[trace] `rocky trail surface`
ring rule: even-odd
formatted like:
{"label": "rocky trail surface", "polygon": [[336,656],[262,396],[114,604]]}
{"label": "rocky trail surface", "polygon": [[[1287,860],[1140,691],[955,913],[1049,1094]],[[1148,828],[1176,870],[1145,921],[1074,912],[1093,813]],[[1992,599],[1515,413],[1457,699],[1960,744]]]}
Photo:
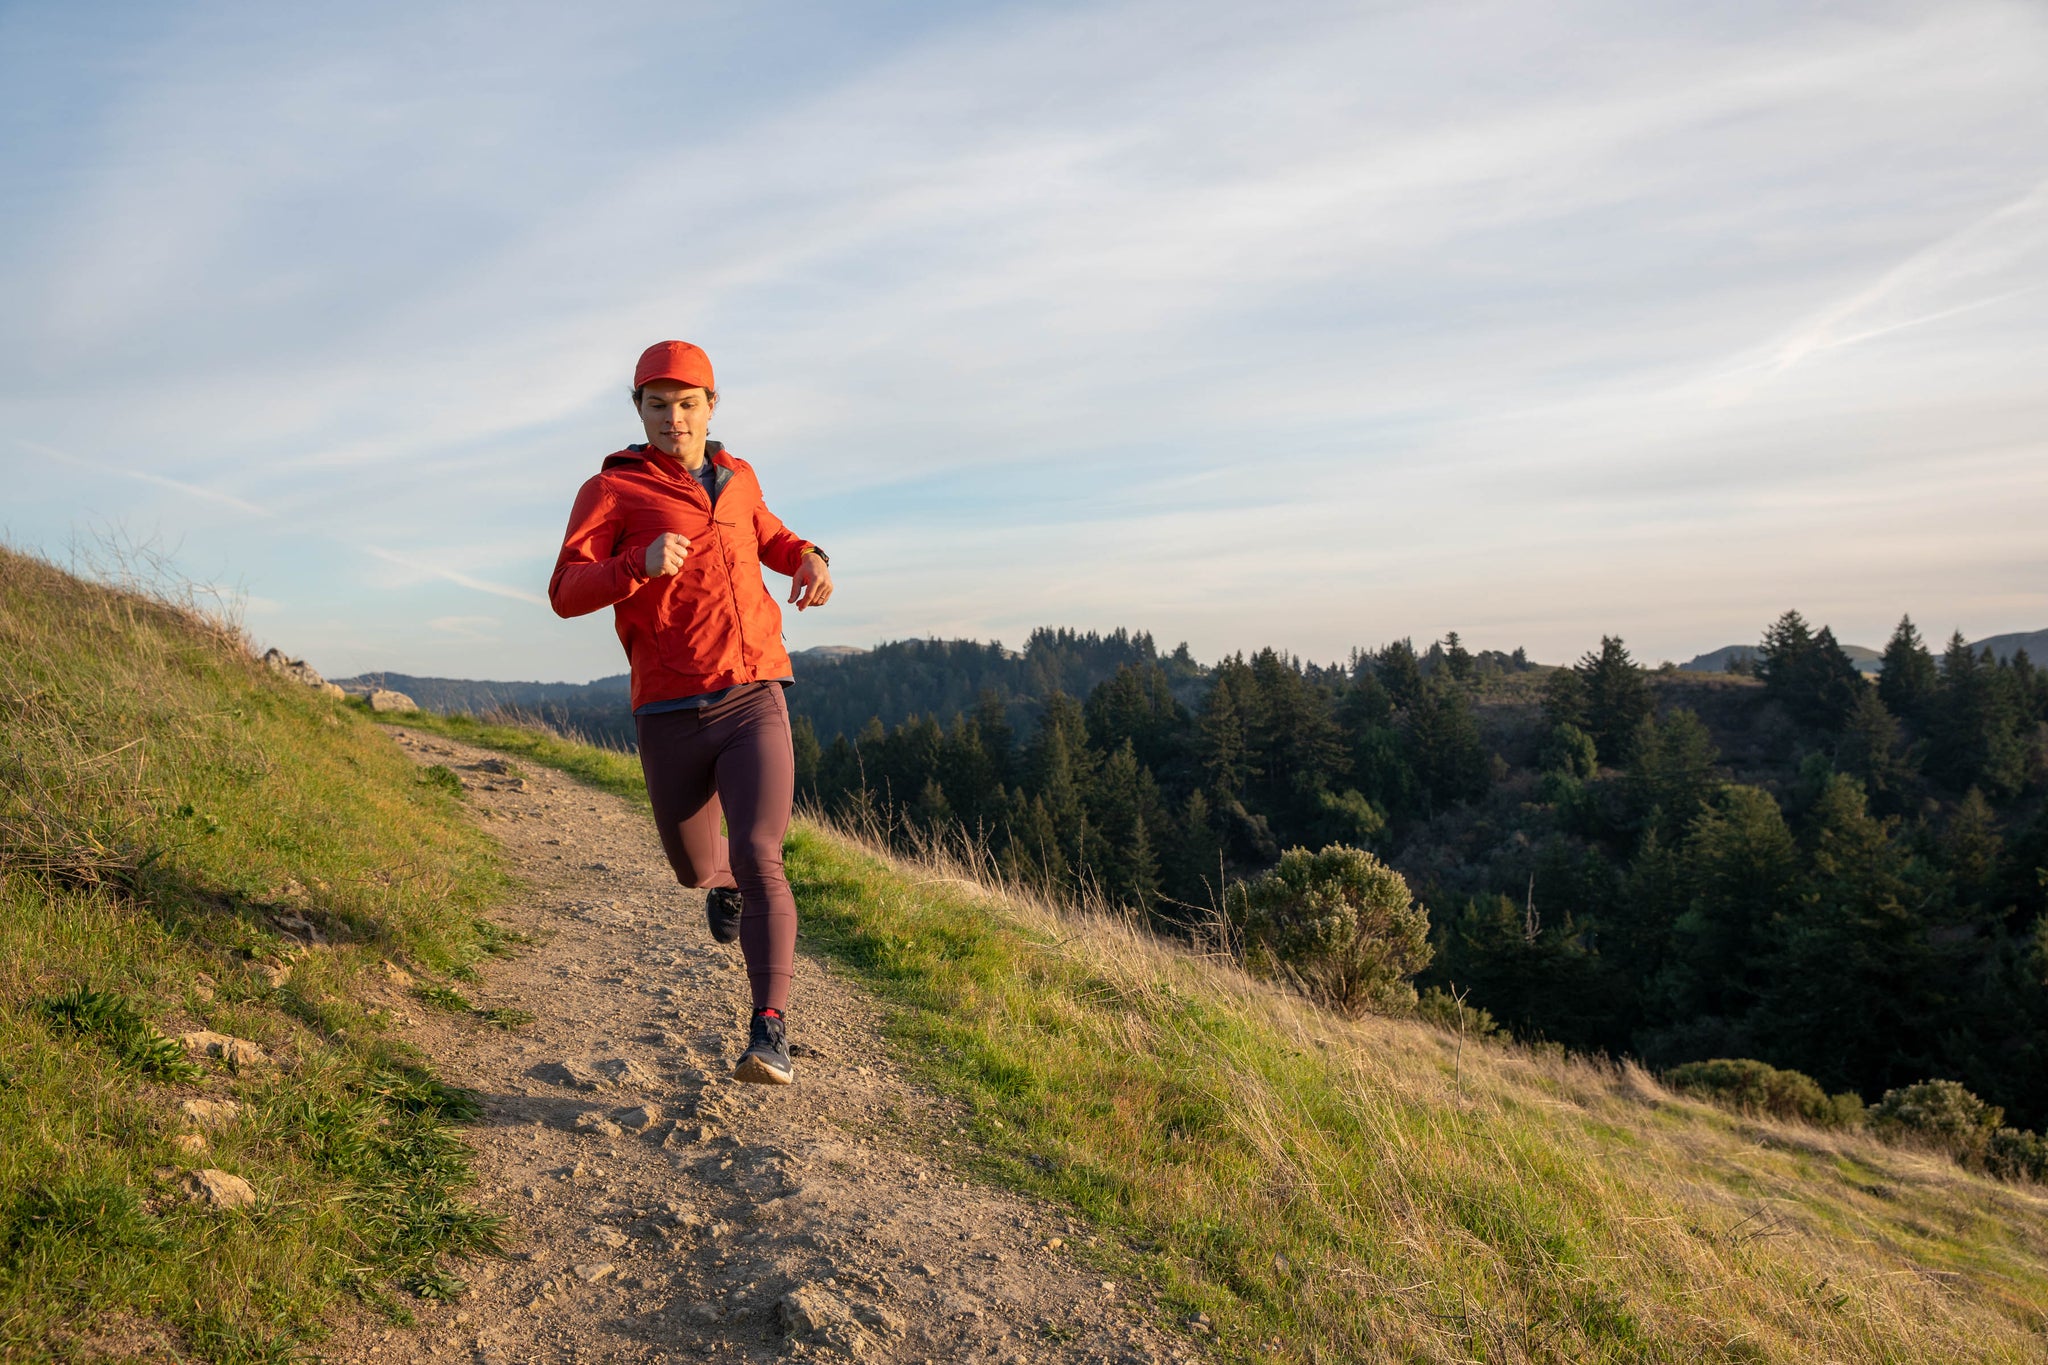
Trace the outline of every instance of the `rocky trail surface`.
{"label": "rocky trail surface", "polygon": [[[743,1086],[728,1079],[745,1039],[747,989],[738,949],[709,939],[699,893],[676,886],[645,813],[546,769],[517,775],[498,757],[436,736],[397,729],[395,738],[421,763],[451,768],[530,889],[500,920],[533,938],[466,992],[480,1013],[453,1015],[411,996],[402,966],[388,986],[405,1037],[431,1056],[443,1076],[484,1096],[487,1116],[474,1130],[482,1204],[507,1216],[512,1259],[462,1268],[472,1288],[454,1304],[421,1306],[418,1327],[396,1328],[366,1314],[336,1333],[321,1357],[357,1365],[423,1359],[507,1362],[864,1360],[883,1362],[1158,1362],[1196,1359],[1192,1337],[1160,1324],[1138,1287],[1117,1285],[1087,1263],[1088,1234],[1053,1209],[967,1177],[968,1140],[951,1103],[910,1081],[887,1059],[876,1002],[799,951],[789,1023],[799,1077],[794,1087]],[[527,1011],[533,1022],[508,1030],[487,1021],[482,1010]]]}

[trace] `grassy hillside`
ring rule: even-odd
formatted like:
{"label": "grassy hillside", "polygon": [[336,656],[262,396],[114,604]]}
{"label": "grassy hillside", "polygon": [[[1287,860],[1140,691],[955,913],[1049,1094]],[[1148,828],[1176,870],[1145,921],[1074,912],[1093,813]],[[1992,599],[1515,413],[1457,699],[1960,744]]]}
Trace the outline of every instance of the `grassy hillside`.
{"label": "grassy hillside", "polygon": [[[345,707],[261,669],[230,631],[148,597],[88,584],[32,559],[0,549],[0,1360],[127,1359],[161,1343],[188,1359],[282,1361],[348,1296],[366,1297],[401,1317],[410,1295],[455,1293],[460,1264],[444,1255],[488,1249],[496,1226],[462,1201],[469,1155],[455,1131],[474,1104],[440,1084],[362,999],[364,976],[390,959],[424,973],[467,973],[480,953],[503,942],[479,916],[506,889],[489,846],[445,789],[423,783],[378,728]],[[175,1036],[208,1029],[257,1044],[267,1059],[242,1065],[189,1057]],[[188,1172],[215,1169],[246,1180],[257,1198],[248,1208],[216,1208],[186,1191]],[[196,1119],[186,1101],[236,1104]]]}
{"label": "grassy hillside", "polygon": [[[1853,1135],[1747,1118],[1669,1093],[1645,1072],[1470,1039],[1404,1020],[1346,1021],[1110,918],[1070,913],[974,881],[956,867],[889,860],[842,833],[800,824],[787,852],[809,949],[829,955],[895,1005],[893,1036],[913,1066],[972,1108],[987,1176],[1068,1203],[1104,1228],[1104,1270],[1145,1276],[1190,1318],[1203,1313],[1226,1359],[1286,1361],[2038,1361],[2048,1352],[2048,1200],[2039,1189],[1975,1178],[1947,1161]],[[518,730],[431,719],[460,737],[561,765],[628,797],[640,791],[635,761]]]}

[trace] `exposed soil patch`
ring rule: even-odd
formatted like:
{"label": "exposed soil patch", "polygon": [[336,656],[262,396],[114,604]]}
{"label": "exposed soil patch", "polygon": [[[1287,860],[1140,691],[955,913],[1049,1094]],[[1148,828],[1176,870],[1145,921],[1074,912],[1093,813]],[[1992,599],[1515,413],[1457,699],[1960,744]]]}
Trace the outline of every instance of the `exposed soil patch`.
{"label": "exposed soil patch", "polygon": [[478,1014],[454,1015],[406,993],[402,971],[388,985],[404,1036],[430,1054],[444,1076],[485,1096],[488,1118],[474,1131],[483,1204],[510,1217],[515,1260],[470,1268],[472,1291],[455,1304],[419,1308],[420,1328],[392,1328],[365,1317],[336,1334],[322,1357],[360,1363],[439,1358],[502,1362],[838,1359],[916,1362],[1152,1362],[1198,1358],[1191,1337],[1158,1326],[1139,1286],[1114,1285],[1086,1261],[1087,1234],[1056,1211],[962,1174],[969,1147],[950,1103],[904,1078],[885,1056],[876,1003],[799,951],[789,1023],[799,1078],[793,1087],[741,1086],[728,1078],[745,1040],[747,989],[738,948],[711,942],[699,893],[676,886],[645,813],[546,769],[514,776],[500,757],[432,735],[393,731],[421,764],[449,767],[534,890],[502,919],[537,940],[463,990],[479,1010],[530,1011],[533,1022],[505,1031]]}

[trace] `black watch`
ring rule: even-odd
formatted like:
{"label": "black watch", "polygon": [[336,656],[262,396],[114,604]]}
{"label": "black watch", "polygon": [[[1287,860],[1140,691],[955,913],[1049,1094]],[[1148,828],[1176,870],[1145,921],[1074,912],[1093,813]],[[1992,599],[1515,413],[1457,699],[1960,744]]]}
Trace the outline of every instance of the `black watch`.
{"label": "black watch", "polygon": [[807,554],[815,554],[829,567],[830,562],[829,555],[821,548],[815,545],[811,545],[803,552]]}

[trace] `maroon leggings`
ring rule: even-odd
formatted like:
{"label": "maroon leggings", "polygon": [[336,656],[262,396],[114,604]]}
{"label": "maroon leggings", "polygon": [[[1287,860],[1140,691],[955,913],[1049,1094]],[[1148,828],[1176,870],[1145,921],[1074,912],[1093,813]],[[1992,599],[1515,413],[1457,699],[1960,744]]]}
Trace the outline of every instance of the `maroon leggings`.
{"label": "maroon leggings", "polygon": [[[798,915],[783,869],[782,844],[791,816],[794,788],[792,739],[782,684],[758,683],[743,686],[712,706],[636,717],[639,754],[661,842],[681,884],[695,888],[738,887],[743,899],[740,939],[756,1009],[787,1010]],[[721,833],[721,815],[730,833]]]}

